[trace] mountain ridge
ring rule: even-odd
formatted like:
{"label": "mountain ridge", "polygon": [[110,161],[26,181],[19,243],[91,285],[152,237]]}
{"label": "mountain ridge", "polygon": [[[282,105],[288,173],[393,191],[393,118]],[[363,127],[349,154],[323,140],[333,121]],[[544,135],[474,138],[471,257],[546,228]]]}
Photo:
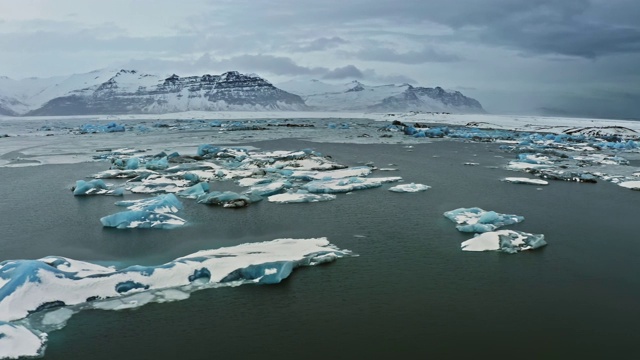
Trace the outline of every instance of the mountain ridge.
{"label": "mountain ridge", "polygon": [[0,115],[13,116],[132,114],[156,114],[194,110],[207,111],[265,111],[269,110],[290,111],[312,110],[329,111],[414,111],[485,112],[479,102],[456,91],[450,92],[438,87],[432,88],[418,87],[407,84],[367,85],[357,80],[342,84],[328,84],[315,79],[307,82],[291,81],[275,85],[256,74],[242,74],[236,71],[230,71],[217,75],[208,74],[191,76],[149,74],[127,69],[101,69],[86,73],[46,78],[32,78],[16,80],[0,76]]}

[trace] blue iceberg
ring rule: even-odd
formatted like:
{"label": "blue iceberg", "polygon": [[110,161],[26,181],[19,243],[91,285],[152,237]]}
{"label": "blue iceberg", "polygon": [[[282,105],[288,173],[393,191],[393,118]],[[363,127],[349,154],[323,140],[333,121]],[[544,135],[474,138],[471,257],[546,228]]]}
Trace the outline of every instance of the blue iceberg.
{"label": "blue iceberg", "polygon": [[303,190],[299,190],[295,192],[290,192],[269,196],[268,199],[269,202],[284,204],[285,203],[306,203],[315,202],[328,201],[336,199],[336,195],[330,194],[312,194],[307,191]]}
{"label": "blue iceberg", "polygon": [[222,192],[218,191],[214,191],[207,194],[205,194],[197,198],[197,203],[211,205],[215,205],[222,206],[228,208],[232,208],[245,207],[254,202],[261,200],[261,197],[255,198],[250,197],[247,195],[242,195],[234,192],[228,191]]}
{"label": "blue iceberg", "polygon": [[461,243],[461,249],[465,251],[500,251],[506,253],[513,254],[522,251],[536,249],[547,245],[543,234],[532,234],[518,231],[508,230],[500,230],[493,232],[489,232],[478,234],[473,238],[465,241]]}
{"label": "blue iceberg", "polygon": [[460,232],[470,232],[481,233],[493,231],[503,226],[518,223],[523,221],[524,217],[516,215],[504,214],[497,213],[494,211],[486,211],[477,207],[471,208],[460,208],[445,212],[443,216],[458,224],[456,227]]}
{"label": "blue iceberg", "polygon": [[246,191],[247,196],[251,197],[267,197],[278,193],[292,186],[292,184],[286,181],[276,181],[266,184],[253,186]]}
{"label": "blue iceberg", "polygon": [[355,255],[351,251],[338,249],[325,238],[306,239],[280,239],[211,250],[203,250],[158,266],[132,266],[119,269],[62,257],[50,256],[36,260],[9,260],[0,262],[0,357],[7,358],[42,355],[46,344],[47,336],[46,332],[60,329],[74,313],[87,309],[119,310],[139,307],[151,302],[163,302],[187,299],[191,292],[203,289],[246,284],[277,284],[287,278],[295,268],[306,266],[312,266]]}
{"label": "blue iceberg", "polygon": [[210,187],[207,182],[202,182],[175,193],[177,195],[184,198],[195,199],[209,192]]}
{"label": "blue iceberg", "polygon": [[182,204],[173,193],[146,199],[115,202],[117,206],[126,206],[129,210],[102,217],[100,221],[104,227],[111,227],[119,229],[140,228],[170,229],[184,225],[187,221],[173,214],[184,208]]}
{"label": "blue iceberg", "polygon": [[304,189],[312,193],[344,193],[359,190],[380,187],[383,183],[400,181],[402,178],[398,177],[370,178],[351,177],[342,179],[320,180],[312,181],[302,186]]}
{"label": "blue iceberg", "polygon": [[182,209],[183,205],[177,197],[173,194],[167,194],[165,195],[160,195],[155,197],[137,200],[128,200],[115,202],[115,205],[126,207],[130,210],[137,211],[147,211],[161,213],[175,213]]}
{"label": "blue iceberg", "polygon": [[135,211],[125,211],[106,216],[101,218],[100,221],[104,227],[111,227],[119,229],[136,228],[172,229],[184,225],[187,221],[173,214],[151,212],[149,211]]}
{"label": "blue iceberg", "polygon": [[89,181],[79,180],[76,183],[73,189],[73,196],[96,195],[101,195],[122,196],[124,193],[124,188],[120,187],[114,188],[106,184],[103,180],[99,179],[94,179]]}

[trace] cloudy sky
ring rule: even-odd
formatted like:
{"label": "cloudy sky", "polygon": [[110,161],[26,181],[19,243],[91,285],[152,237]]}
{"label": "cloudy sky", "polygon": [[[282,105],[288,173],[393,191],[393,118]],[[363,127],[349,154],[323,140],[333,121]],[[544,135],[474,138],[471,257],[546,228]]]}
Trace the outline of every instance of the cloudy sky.
{"label": "cloudy sky", "polygon": [[14,78],[39,77],[85,72],[106,67],[134,69],[145,72],[189,75],[237,70],[259,74],[275,84],[292,79],[316,78],[328,82],[344,82],[357,79],[367,84],[402,83],[458,90],[479,100],[489,112],[581,116],[640,118],[640,2],[636,0],[275,0],[108,0],[0,0],[0,74]]}

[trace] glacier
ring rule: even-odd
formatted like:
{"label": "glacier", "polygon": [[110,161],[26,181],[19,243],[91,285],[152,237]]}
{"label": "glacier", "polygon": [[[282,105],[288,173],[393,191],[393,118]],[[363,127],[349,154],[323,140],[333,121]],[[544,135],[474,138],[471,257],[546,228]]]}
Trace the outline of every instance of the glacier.
{"label": "glacier", "polygon": [[506,253],[513,254],[522,251],[534,249],[547,245],[543,234],[533,234],[519,231],[507,230],[498,230],[475,235],[472,239],[467,240],[461,243],[461,249],[465,251],[500,251]]}
{"label": "glacier", "polygon": [[460,208],[445,212],[444,216],[457,224],[456,228],[462,232],[474,232],[478,233],[491,232],[503,226],[518,223],[523,221],[524,217],[516,215],[498,213],[494,211],[486,211],[477,207],[473,207],[471,208]]}
{"label": "glacier", "polygon": [[42,356],[47,338],[46,332],[60,329],[75,312],[90,309],[117,310],[138,307],[151,302],[164,302],[187,299],[191,292],[203,289],[246,284],[277,284],[287,278],[294,269],[303,266],[312,266],[334,261],[340,258],[358,256],[349,250],[340,249],[329,242],[327,238],[313,238],[301,239],[283,238],[264,242],[243,244],[231,247],[199,251],[158,266],[145,266],[135,265],[119,269],[84,261],[55,256],[49,256],[36,260],[8,260],[0,262],[0,359],[23,356]]}

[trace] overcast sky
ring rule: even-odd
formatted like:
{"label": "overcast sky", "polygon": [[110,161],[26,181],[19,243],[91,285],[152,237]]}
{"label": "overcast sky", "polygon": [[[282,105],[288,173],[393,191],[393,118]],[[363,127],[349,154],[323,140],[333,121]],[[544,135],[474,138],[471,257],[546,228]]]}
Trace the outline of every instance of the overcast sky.
{"label": "overcast sky", "polygon": [[0,74],[14,78],[53,76],[84,72],[107,67],[136,69],[145,72],[190,75],[236,70],[258,74],[275,84],[294,78],[314,78],[336,83],[357,79],[366,84],[401,83],[458,90],[478,100],[492,113],[553,114],[586,116],[640,118],[640,0],[298,0],[136,0],[0,0]]}

